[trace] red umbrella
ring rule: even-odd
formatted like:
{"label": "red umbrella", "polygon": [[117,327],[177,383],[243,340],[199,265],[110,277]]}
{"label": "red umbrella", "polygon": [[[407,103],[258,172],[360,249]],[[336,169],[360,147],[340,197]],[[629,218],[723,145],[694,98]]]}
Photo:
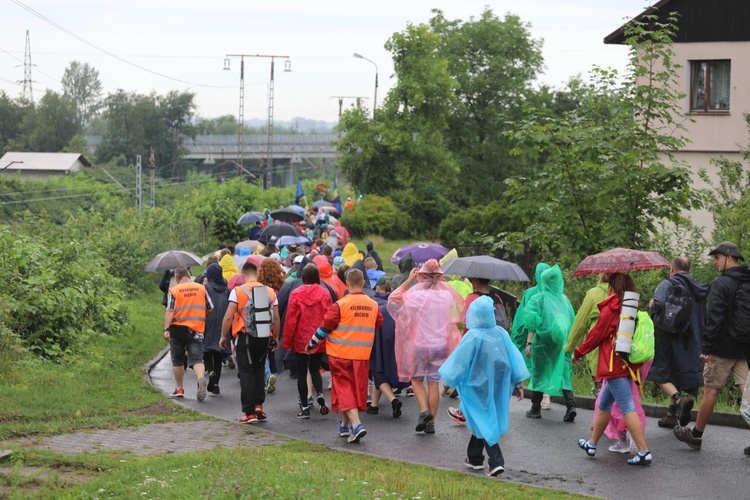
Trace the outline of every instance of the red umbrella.
{"label": "red umbrella", "polygon": [[615,248],[610,250],[586,257],[578,266],[571,277],[573,278],[586,275],[606,273],[614,273],[619,272],[626,273],[631,271],[640,270],[653,269],[670,266],[671,262],[657,253],[620,248]]}

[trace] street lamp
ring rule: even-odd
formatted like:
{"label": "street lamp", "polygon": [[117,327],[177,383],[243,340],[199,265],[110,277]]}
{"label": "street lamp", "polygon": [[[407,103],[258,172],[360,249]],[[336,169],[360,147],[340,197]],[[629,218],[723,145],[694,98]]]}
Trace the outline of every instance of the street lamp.
{"label": "street lamp", "polygon": [[375,75],[375,87],[373,105],[373,120],[375,117],[375,113],[377,102],[378,78],[378,69],[377,64],[373,61],[357,53],[352,54],[356,58],[362,59],[372,63],[375,67],[376,72]]}

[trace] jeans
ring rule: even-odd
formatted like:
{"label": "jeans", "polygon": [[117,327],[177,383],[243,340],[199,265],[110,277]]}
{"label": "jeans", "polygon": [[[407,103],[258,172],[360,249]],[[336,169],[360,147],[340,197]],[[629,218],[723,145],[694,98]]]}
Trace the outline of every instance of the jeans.
{"label": "jeans", "polygon": [[[532,411],[540,411],[541,407],[541,403],[543,396],[542,392],[535,391],[531,391]],[[566,404],[566,407],[571,408],[576,408],[576,403],[573,391],[567,390],[562,390],[564,399]]]}
{"label": "jeans", "polygon": [[469,462],[473,465],[478,465],[483,464],[484,460],[483,451],[486,449],[488,457],[488,462],[490,470],[491,470],[499,466],[504,466],[504,459],[498,442],[490,447],[485,440],[472,435],[467,450],[467,455]]}
{"label": "jeans", "polygon": [[610,412],[614,403],[616,401],[623,415],[635,411],[635,405],[632,397],[630,381],[629,377],[618,377],[620,378],[607,379],[607,382],[600,396],[599,407],[600,411]]}
{"label": "jeans", "polygon": [[258,338],[246,335],[240,335],[237,339],[236,350],[238,373],[240,381],[242,409],[244,413],[254,413],[256,405],[262,405],[265,400],[265,366],[270,338]]}

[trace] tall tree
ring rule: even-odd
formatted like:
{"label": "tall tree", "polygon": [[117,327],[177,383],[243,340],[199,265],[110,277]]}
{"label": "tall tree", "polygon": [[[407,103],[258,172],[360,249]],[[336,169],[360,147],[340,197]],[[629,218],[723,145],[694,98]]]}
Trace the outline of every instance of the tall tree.
{"label": "tall tree", "polygon": [[37,105],[27,113],[21,126],[21,132],[15,146],[22,150],[41,152],[61,152],[69,143],[72,138],[82,130],[77,119],[75,103],[66,96],[48,89]]}
{"label": "tall tree", "polygon": [[73,60],[65,70],[62,79],[63,94],[73,100],[77,109],[77,115],[81,128],[85,125],[92,116],[101,106],[101,101],[102,85],[99,79],[99,72],[87,63],[81,63]]}
{"label": "tall tree", "polygon": [[4,91],[0,91],[0,153],[4,151],[10,150],[9,145],[18,143],[16,140],[21,133],[24,116],[29,112],[34,110],[30,103],[10,98]]}

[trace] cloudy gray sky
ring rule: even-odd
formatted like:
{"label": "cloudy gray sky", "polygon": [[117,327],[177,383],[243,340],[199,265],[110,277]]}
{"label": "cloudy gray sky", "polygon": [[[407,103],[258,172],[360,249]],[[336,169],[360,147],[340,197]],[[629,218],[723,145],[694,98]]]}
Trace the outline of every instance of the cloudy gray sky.
{"label": "cloudy gray sky", "polygon": [[[65,0],[0,0],[0,89],[15,97],[22,91],[23,67],[26,30],[30,31],[34,99],[38,99],[46,89],[58,90],[64,69],[72,59],[88,63],[98,69],[106,93],[120,88],[141,93],[191,90],[195,93],[199,116],[237,115],[239,99],[239,60],[231,59],[230,70],[223,70],[225,55],[233,53],[282,55],[290,57],[292,71],[285,74],[283,58],[276,63],[274,119],[287,120],[297,117],[336,121],[339,103],[331,96],[365,96],[370,107],[374,89],[375,65],[352,56],[355,51],[377,63],[380,81],[379,103],[391,85],[392,65],[384,44],[393,33],[403,31],[408,23],[417,24],[428,21],[433,8],[441,9],[450,20],[478,17],[487,5],[499,16],[511,12],[530,24],[533,37],[544,39],[545,72],[538,81],[561,88],[571,75],[587,73],[593,64],[623,69],[627,60],[624,48],[603,45],[602,38],[621,25],[625,18],[637,15],[648,5],[648,0],[400,0],[264,1],[220,0],[212,2],[189,0]],[[266,118],[270,59],[252,59],[245,62],[245,118]]]}

